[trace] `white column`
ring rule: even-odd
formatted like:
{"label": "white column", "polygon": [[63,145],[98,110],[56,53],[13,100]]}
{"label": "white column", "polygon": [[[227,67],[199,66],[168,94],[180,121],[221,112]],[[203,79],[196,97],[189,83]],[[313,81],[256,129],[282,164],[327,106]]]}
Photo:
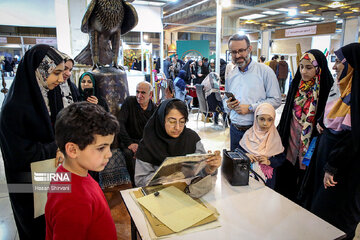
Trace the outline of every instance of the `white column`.
{"label": "white column", "polygon": [[[312,37],[311,48],[312,49],[317,49],[326,54],[325,50],[330,51],[331,37],[330,35],[323,35],[321,36],[316,36]],[[302,50],[304,51],[305,50],[306,52],[306,49]]]}
{"label": "white column", "polygon": [[162,28],[160,34],[160,71],[164,72],[164,61],[163,63],[164,55],[164,38],[163,21],[163,8],[161,8],[160,17],[161,15],[161,22],[162,22],[161,26]]}
{"label": "white column", "polygon": [[144,59],[143,54],[144,56],[143,51],[143,33],[141,30],[140,35],[141,51],[141,70],[143,74],[144,71]]}
{"label": "white column", "polygon": [[216,56],[215,67],[215,71],[220,77],[220,61],[221,43],[221,30],[222,12],[222,8],[220,0],[216,0],[217,5],[216,26]]}
{"label": "white column", "polygon": [[343,26],[340,46],[343,46],[354,42],[358,42],[359,32],[359,17],[355,17],[357,18],[345,19],[343,21]]}
{"label": "white column", "polygon": [[271,32],[270,30],[266,30],[261,32],[261,55],[265,56],[266,57],[266,61],[270,60],[269,57],[269,52],[271,36]]}
{"label": "white column", "polygon": [[89,0],[54,0],[55,4],[56,24],[56,29],[58,49],[63,52],[71,56],[71,57],[75,57],[87,44],[89,40],[87,33],[81,32],[81,25],[82,19],[86,11]]}
{"label": "white column", "polygon": [[71,54],[71,41],[70,24],[69,7],[68,0],[54,0],[55,4],[56,25],[57,45],[57,46],[59,50],[68,54]]}

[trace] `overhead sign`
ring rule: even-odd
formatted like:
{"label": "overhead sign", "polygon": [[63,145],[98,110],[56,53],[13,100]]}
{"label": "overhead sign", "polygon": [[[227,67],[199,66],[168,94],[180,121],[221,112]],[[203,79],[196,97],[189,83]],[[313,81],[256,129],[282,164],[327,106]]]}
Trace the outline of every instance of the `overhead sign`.
{"label": "overhead sign", "polygon": [[0,43],[7,43],[7,37],[0,37]]}
{"label": "overhead sign", "polygon": [[56,45],[57,43],[56,38],[37,38],[36,40],[36,44],[41,44]]}
{"label": "overhead sign", "polygon": [[312,26],[300,27],[296,28],[286,29],[285,32],[285,37],[300,36],[307,35],[311,35],[316,34],[317,26],[318,25],[314,25]]}

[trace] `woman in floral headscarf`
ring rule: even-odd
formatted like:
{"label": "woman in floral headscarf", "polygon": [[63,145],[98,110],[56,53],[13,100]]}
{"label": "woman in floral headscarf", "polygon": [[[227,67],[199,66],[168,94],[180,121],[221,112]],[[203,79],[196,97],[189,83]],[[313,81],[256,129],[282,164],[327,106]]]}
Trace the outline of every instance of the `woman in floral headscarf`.
{"label": "woman in floral headscarf", "polygon": [[290,87],[287,97],[285,105],[278,128],[285,150],[286,160],[282,166],[278,168],[275,190],[292,200],[296,201],[298,192],[302,182],[306,167],[303,163],[303,159],[309,147],[310,143],[314,136],[318,135],[316,128],[316,121],[323,113],[327,97],[333,83],[333,79],[327,65],[327,61],[323,53],[318,50],[308,50],[301,58],[299,66],[294,79]]}
{"label": "woman in floral headscarf", "polygon": [[339,94],[330,94],[325,109],[325,113],[322,121],[319,121],[318,130],[322,132],[317,150],[314,175],[314,181],[310,183],[314,188],[314,193],[310,210],[315,214],[337,227],[346,233],[346,239],[353,239],[357,225],[360,221],[360,163],[359,159],[360,145],[360,47],[360,43],[352,43],[341,48],[334,52],[337,58],[333,68],[336,72],[337,76],[337,80],[335,85],[339,90]]}
{"label": "woman in floral headscarf", "polygon": [[[27,51],[19,64],[17,72],[12,84],[2,106],[0,118],[0,144],[4,162],[7,184],[20,184],[28,185],[32,191],[32,181],[30,163],[53,158],[57,155],[57,146],[54,137],[54,129],[50,118],[54,114],[51,110],[49,102],[48,93],[60,84],[64,82],[63,75],[65,67],[63,55],[55,49],[47,45],[37,45]],[[9,195],[20,239],[45,239],[45,220],[44,215],[34,218],[34,207],[33,194],[24,189],[19,192],[13,192],[9,189]]]}

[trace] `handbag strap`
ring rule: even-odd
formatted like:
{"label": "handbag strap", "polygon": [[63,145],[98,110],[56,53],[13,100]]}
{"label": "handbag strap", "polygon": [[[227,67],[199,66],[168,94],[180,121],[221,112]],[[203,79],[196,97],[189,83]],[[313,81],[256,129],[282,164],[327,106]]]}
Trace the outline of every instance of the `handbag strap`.
{"label": "handbag strap", "polygon": [[266,183],[266,181],[257,173],[252,169],[250,168],[249,170],[254,174],[256,178],[255,179],[259,181],[261,180],[265,185]]}

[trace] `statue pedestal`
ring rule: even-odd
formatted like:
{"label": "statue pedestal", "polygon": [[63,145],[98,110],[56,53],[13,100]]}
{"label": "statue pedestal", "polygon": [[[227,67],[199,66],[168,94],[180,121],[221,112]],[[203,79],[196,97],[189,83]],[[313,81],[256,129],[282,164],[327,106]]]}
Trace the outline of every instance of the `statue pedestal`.
{"label": "statue pedestal", "polygon": [[111,113],[116,116],[121,107],[121,106],[124,101],[129,95],[128,85],[126,72],[120,69],[112,67],[101,67],[96,69],[91,72],[95,79],[95,84],[97,89],[98,96],[101,96],[107,103]]}

